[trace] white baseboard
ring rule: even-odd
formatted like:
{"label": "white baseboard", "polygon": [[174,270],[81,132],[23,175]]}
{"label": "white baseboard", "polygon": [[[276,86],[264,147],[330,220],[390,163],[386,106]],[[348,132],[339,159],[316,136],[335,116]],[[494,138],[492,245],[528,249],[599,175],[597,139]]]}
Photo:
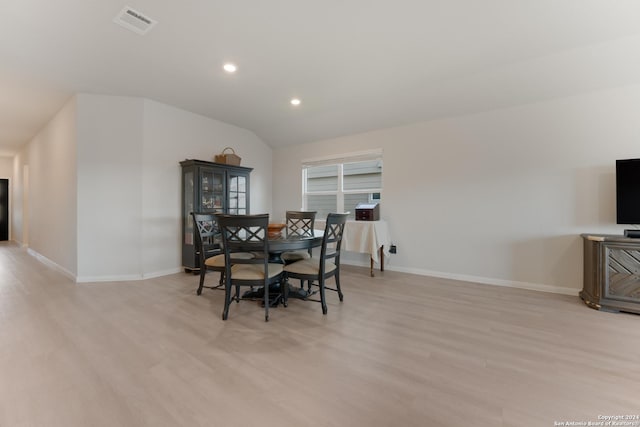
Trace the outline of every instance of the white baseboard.
{"label": "white baseboard", "polygon": [[24,245],[28,253],[39,261],[51,268],[61,273],[72,280],[76,283],[107,282],[137,281],[159,277],[179,273],[183,269],[179,267],[172,269],[142,274],[120,275],[94,276],[77,276],[63,267],[34,250],[29,248]]}
{"label": "white baseboard", "polygon": [[142,275],[135,274],[131,275],[124,275],[102,276],[78,276],[76,279],[76,283],[114,282],[139,281],[143,279]]}
{"label": "white baseboard", "polygon": [[90,276],[78,277],[76,280],[77,283],[102,282],[106,282],[133,281],[137,281],[160,277],[164,276],[178,273],[182,271],[181,267],[172,269],[148,273],[129,275],[105,276]]}
{"label": "white baseboard", "polygon": [[148,279],[165,276],[182,272],[184,268],[178,267],[177,268],[160,271],[156,272],[148,273],[143,274],[143,280]]}
{"label": "white baseboard", "polygon": [[23,248],[26,248],[28,254],[34,257],[39,261],[51,268],[61,273],[65,276],[69,278],[74,281],[76,281],[76,275],[66,269],[58,264],[30,248],[23,244]]}
{"label": "white baseboard", "polygon": [[[420,269],[391,266],[385,265],[385,270],[394,271],[425,276],[434,277],[482,284],[507,287],[559,294],[574,296],[578,296],[579,289],[534,283],[482,277],[442,272]],[[370,268],[370,264],[366,263],[347,261],[342,264],[360,266]],[[380,267],[377,264],[373,268]]]}
{"label": "white baseboard", "polygon": [[[523,289],[566,295],[577,296],[579,292],[579,289],[526,282],[515,281],[458,274],[441,272],[436,271],[412,268],[399,267],[391,265],[386,265],[386,270],[439,278],[470,282],[474,283]],[[165,276],[181,272],[183,268],[177,268],[137,275],[92,276],[77,276],[32,249],[27,249],[28,253],[43,263],[60,272],[77,283],[102,282],[137,281]],[[346,265],[351,265],[369,268],[371,264],[349,260],[351,261],[342,261]]]}

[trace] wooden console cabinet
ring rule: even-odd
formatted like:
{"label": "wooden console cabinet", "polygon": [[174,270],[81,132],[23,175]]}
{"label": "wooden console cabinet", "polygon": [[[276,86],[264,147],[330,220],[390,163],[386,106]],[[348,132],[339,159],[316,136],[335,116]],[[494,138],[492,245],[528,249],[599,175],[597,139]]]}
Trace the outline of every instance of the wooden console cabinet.
{"label": "wooden console cabinet", "polygon": [[629,238],[613,235],[599,235],[583,234],[584,252],[584,277],[583,290],[579,293],[582,300],[590,307],[601,310],[640,313],[640,239]]}

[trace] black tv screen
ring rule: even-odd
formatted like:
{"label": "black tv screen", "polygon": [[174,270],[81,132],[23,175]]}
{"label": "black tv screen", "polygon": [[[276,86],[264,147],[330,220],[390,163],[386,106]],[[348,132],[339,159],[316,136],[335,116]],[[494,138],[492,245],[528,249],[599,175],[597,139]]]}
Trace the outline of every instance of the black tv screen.
{"label": "black tv screen", "polygon": [[616,160],[616,194],[617,224],[640,224],[640,159]]}

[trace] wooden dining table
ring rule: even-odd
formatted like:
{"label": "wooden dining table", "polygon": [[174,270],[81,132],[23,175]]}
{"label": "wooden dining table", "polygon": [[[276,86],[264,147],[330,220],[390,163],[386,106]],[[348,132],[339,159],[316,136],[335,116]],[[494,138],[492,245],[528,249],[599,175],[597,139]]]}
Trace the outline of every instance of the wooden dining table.
{"label": "wooden dining table", "polygon": [[313,236],[288,235],[284,232],[277,236],[269,236],[269,252],[275,260],[279,260],[279,256],[284,252],[301,250],[305,250],[316,247],[321,246],[324,235],[324,230],[313,230],[314,234]]}
{"label": "wooden dining table", "polygon": [[[269,250],[270,258],[269,262],[278,263],[284,263],[281,258],[281,254],[285,252],[301,250],[307,250],[312,248],[321,246],[324,235],[324,229],[322,230],[313,230],[314,236],[287,235],[287,233],[283,232],[276,236],[269,236]],[[275,284],[269,287],[269,294],[275,296],[270,301],[270,306],[277,306],[282,300],[282,284]],[[289,286],[288,298],[306,299],[309,294],[304,288],[293,287]],[[254,298],[256,299],[264,297],[264,288],[258,288],[248,291],[243,294],[243,298]]]}

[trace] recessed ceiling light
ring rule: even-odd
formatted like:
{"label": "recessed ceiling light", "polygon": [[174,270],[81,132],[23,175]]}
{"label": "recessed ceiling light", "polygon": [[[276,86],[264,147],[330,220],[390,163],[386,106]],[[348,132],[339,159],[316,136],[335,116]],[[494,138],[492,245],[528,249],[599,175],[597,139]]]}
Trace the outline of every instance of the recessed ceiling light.
{"label": "recessed ceiling light", "polygon": [[292,98],[294,99],[291,99],[290,103],[295,106],[300,105],[301,102],[300,99],[296,98]]}
{"label": "recessed ceiling light", "polygon": [[234,64],[230,63],[226,63],[223,67],[224,70],[229,73],[233,73],[237,71],[237,66]]}

